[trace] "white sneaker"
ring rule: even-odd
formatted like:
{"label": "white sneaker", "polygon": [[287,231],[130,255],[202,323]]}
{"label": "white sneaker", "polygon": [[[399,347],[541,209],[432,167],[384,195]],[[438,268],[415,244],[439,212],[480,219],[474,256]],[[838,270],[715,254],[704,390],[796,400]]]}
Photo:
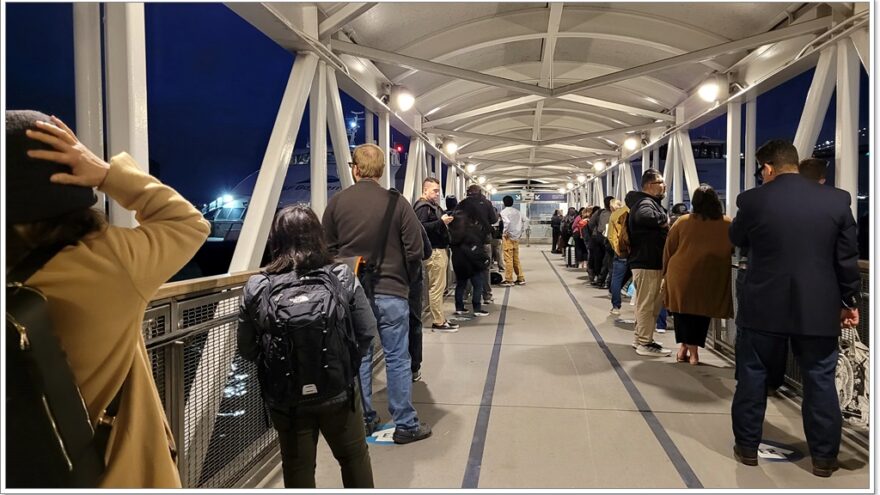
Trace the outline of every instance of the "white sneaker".
{"label": "white sneaker", "polygon": [[673,352],[669,349],[663,348],[658,342],[652,342],[646,345],[639,345],[636,349],[636,353],[643,356],[654,356],[652,357],[669,356]]}
{"label": "white sneaker", "polygon": [[662,328],[657,328],[654,330],[658,333],[665,334],[667,330]]}
{"label": "white sneaker", "polygon": [[610,310],[610,314],[613,315],[620,315],[621,313],[620,309],[618,308],[613,308]]}

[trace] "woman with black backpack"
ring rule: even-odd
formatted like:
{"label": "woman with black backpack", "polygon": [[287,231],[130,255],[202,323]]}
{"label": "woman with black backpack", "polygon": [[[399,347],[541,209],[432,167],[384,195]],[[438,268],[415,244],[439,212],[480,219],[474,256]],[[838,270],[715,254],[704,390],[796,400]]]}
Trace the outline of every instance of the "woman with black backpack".
{"label": "woman with black backpack", "polygon": [[238,342],[240,353],[244,358],[257,363],[262,395],[279,438],[285,488],[315,488],[315,464],[318,433],[323,435],[340,465],[344,488],[373,488],[373,477],[368,449],[365,441],[362,409],[357,377],[358,365],[377,331],[375,318],[363,289],[349,265],[335,263],[328,250],[320,223],[314,212],[306,205],[284,207],[275,217],[269,236],[271,261],[261,274],[252,276],[247,283],[239,313]]}

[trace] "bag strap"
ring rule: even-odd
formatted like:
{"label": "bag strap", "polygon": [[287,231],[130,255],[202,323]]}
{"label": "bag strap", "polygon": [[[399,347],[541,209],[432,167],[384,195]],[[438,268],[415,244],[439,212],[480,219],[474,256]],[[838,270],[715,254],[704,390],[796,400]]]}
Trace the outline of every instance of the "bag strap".
{"label": "bag strap", "polygon": [[380,229],[380,235],[368,262],[374,265],[375,269],[378,270],[384,260],[385,249],[390,230],[391,224],[399,195],[396,191],[389,191],[389,197],[388,201]]}

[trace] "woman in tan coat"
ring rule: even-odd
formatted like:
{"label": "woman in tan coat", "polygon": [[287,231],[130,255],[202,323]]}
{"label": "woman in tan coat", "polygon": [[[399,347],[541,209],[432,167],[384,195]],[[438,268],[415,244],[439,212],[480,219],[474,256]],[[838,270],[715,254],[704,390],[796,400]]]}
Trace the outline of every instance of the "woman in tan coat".
{"label": "woman in tan coat", "polygon": [[[90,152],[61,120],[33,111],[11,111],[6,114],[7,142],[16,141],[17,146],[7,146],[8,229],[7,264],[14,264],[24,253],[49,243],[67,244],[26,282],[46,295],[53,328],[66,355],[93,424],[122,387],[121,400],[105,453],[106,468],[97,488],[179,488],[181,484],[174,458],[174,445],[153,377],[141,329],[145,308],[157,290],[193,256],[206,239],[211,227],[198,211],[176,191],[140,170],[130,155],[122,153],[112,158],[109,164]],[[108,226],[102,215],[88,207],[94,202],[92,188],[96,187],[125,208],[134,211],[139,225],[135,228]],[[39,194],[18,194],[10,189],[24,187]]]}
{"label": "woman in tan coat", "polygon": [[723,214],[723,207],[717,194],[711,186],[703,184],[692,194],[693,213],[680,217],[670,230],[664,249],[665,305],[674,316],[676,342],[681,343],[676,358],[678,362],[688,361],[693,365],[699,364],[697,347],[704,347],[711,318],[728,318],[734,315],[731,292],[731,260],[732,246],[727,235],[731,220]]}

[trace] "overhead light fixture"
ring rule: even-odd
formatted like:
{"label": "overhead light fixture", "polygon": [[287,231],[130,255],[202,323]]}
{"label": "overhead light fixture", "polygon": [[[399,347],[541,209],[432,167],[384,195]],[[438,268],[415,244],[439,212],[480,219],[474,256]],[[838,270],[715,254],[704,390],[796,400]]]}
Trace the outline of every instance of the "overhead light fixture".
{"label": "overhead light fixture", "polygon": [[605,163],[603,160],[599,160],[593,163],[593,167],[594,171],[600,171],[604,169],[605,167]]}
{"label": "overhead light fixture", "polygon": [[415,96],[404,86],[396,85],[391,88],[390,100],[397,109],[403,112],[410,110],[413,106],[415,101]]}
{"label": "overhead light fixture", "polygon": [[230,194],[224,194],[222,197],[223,203],[229,203],[233,201],[234,199],[234,197]]}
{"label": "overhead light fixture", "polygon": [[466,169],[468,173],[474,173],[477,167],[477,165],[472,163],[468,163],[466,166]]}
{"label": "overhead light fixture", "polygon": [[634,151],[638,146],[639,142],[637,138],[631,136],[627,138],[626,138],[624,142],[624,147],[630,151]]}
{"label": "overhead light fixture", "polygon": [[717,100],[720,89],[719,85],[715,77],[711,77],[699,87],[698,92],[699,97],[707,102],[714,102]]}
{"label": "overhead light fixture", "polygon": [[486,182],[486,177],[484,176],[479,176],[477,179],[478,183],[482,185],[483,184]]}
{"label": "overhead light fixture", "polygon": [[491,188],[491,193],[493,194],[497,194],[498,191],[497,188],[493,188],[495,187]]}
{"label": "overhead light fixture", "polygon": [[447,154],[453,155],[457,152],[458,148],[458,144],[454,140],[450,138],[445,138],[442,143],[442,147]]}
{"label": "overhead light fixture", "polygon": [[562,193],[566,193],[566,189],[564,188],[559,188],[559,192]]}
{"label": "overhead light fixture", "polygon": [[569,190],[574,188],[574,184],[570,182],[569,181],[566,185],[567,189],[569,189]]}
{"label": "overhead light fixture", "polygon": [[585,175],[582,174],[577,176],[577,181],[582,184],[585,182],[586,182],[587,179]]}

